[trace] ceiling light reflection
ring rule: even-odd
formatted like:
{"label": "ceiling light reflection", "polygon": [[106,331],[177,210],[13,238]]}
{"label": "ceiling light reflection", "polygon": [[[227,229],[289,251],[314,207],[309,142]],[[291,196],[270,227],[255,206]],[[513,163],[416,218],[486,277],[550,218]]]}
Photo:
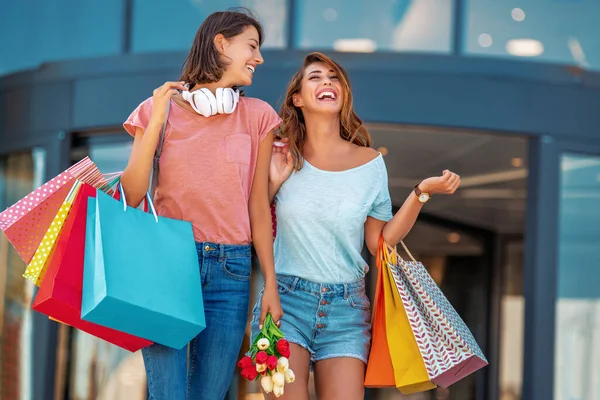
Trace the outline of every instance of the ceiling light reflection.
{"label": "ceiling light reflection", "polygon": [[337,39],[333,44],[333,48],[335,51],[346,52],[359,52],[368,53],[376,51],[376,44],[374,40],[363,38],[354,38],[352,39],[348,38],[346,39]]}
{"label": "ceiling light reflection", "polygon": [[331,22],[336,21],[338,16],[336,9],[332,8],[327,8],[323,13],[323,17],[326,21]]}
{"label": "ceiling light reflection", "polygon": [[544,46],[540,41],[533,39],[526,39],[513,39],[508,41],[506,45],[507,52],[515,56],[526,57],[534,57],[543,54],[544,50]]}
{"label": "ceiling light reflection", "polygon": [[526,16],[525,12],[520,8],[514,8],[511,13],[512,18],[516,21],[519,22],[521,22],[525,20]]}
{"label": "ceiling light reflection", "polygon": [[492,36],[486,33],[484,33],[480,35],[478,39],[478,42],[480,46],[486,48],[491,46],[493,42],[493,40]]}

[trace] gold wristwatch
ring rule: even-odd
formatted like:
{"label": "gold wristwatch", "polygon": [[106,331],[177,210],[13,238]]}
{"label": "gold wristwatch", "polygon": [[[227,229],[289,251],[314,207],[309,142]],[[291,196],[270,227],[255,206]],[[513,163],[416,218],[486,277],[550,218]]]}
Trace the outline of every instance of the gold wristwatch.
{"label": "gold wristwatch", "polygon": [[430,200],[431,196],[430,194],[426,192],[422,192],[420,188],[418,183],[414,188],[414,191],[416,195],[419,202],[424,204]]}

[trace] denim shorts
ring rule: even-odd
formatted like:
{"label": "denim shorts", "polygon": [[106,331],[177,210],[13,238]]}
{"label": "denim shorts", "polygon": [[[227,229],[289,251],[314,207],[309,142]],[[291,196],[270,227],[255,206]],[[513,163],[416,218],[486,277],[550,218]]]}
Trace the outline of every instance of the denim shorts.
{"label": "denim shorts", "polygon": [[[278,275],[277,280],[280,299],[284,314],[281,323],[281,329],[287,340],[304,348],[310,353],[311,365],[320,360],[342,357],[358,358],[366,364],[369,356],[371,337],[371,316],[369,299],[366,295],[364,280],[348,284],[323,284],[312,282],[293,276]],[[258,324],[262,295],[262,291],[253,310],[252,329],[252,342],[258,331]]]}

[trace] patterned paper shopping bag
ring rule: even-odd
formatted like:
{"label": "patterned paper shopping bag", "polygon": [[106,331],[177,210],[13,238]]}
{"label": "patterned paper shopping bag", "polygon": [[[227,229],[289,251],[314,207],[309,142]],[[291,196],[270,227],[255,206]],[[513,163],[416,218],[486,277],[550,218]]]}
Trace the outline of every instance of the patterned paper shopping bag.
{"label": "patterned paper shopping bag", "polygon": [[71,210],[57,239],[52,256],[48,260],[46,275],[35,298],[32,308],[36,311],[46,315],[53,320],[80,330],[127,350],[133,352],[153,344],[150,341],[80,319],[81,313],[86,223],[88,198],[96,196],[96,189],[90,185],[82,184],[74,201]]}
{"label": "patterned paper shopping bag", "polygon": [[47,263],[53,252],[57,237],[59,236],[72,206],[75,197],[81,184],[78,180],[72,188],[69,194],[63,203],[43,238],[31,261],[28,265],[23,276],[37,286],[41,284],[47,267]]}
{"label": "patterned paper shopping bag", "polygon": [[53,220],[74,184],[76,179],[98,188],[106,186],[106,181],[94,163],[87,157],[82,160],[28,195],[4,211],[0,215],[0,227],[22,259],[28,264],[32,259],[39,245]]}
{"label": "patterned paper shopping bag", "polygon": [[[421,340],[417,341],[432,382],[442,387],[447,387],[480,369],[486,366],[488,362],[469,329],[433,280],[422,263],[416,261],[404,243],[400,243],[413,261],[405,261],[399,258],[399,262],[392,264],[393,275],[401,295],[414,332],[422,332]],[[413,305],[409,310],[408,304]]]}

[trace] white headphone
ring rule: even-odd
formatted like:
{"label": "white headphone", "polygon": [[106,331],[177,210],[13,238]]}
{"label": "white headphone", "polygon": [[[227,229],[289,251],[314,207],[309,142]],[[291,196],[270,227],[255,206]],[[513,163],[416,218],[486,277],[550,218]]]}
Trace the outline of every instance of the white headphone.
{"label": "white headphone", "polygon": [[197,113],[206,117],[218,114],[230,114],[234,112],[237,106],[239,99],[239,91],[231,88],[216,88],[216,97],[208,88],[202,88],[193,92],[185,91],[182,92],[183,99],[188,102]]}

